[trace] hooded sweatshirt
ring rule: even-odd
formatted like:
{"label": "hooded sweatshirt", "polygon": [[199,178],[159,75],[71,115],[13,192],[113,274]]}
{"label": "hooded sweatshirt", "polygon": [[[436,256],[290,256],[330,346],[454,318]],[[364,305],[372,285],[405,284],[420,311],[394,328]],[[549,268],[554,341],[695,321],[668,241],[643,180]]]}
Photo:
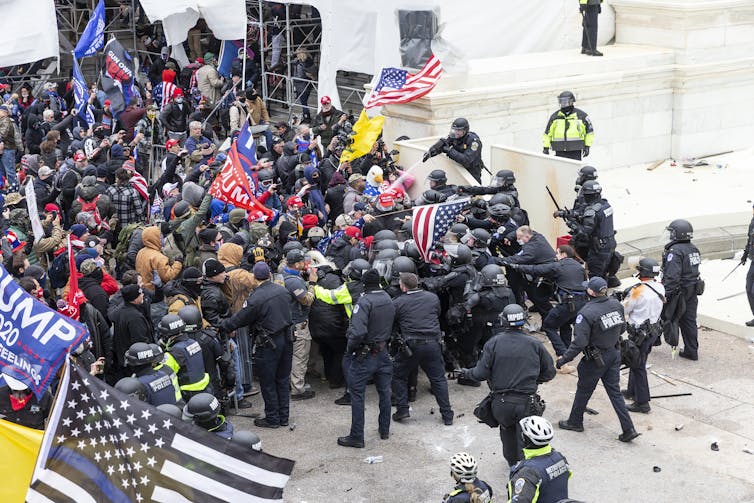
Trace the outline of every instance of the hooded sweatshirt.
{"label": "hooded sweatshirt", "polygon": [[319,177],[319,170],[312,166],[307,166],[304,170],[304,175],[307,181],[311,186],[308,194],[310,202],[317,215],[320,226],[324,226],[327,219],[327,211],[324,198],[319,185],[319,180],[313,180],[313,175],[316,173]]}

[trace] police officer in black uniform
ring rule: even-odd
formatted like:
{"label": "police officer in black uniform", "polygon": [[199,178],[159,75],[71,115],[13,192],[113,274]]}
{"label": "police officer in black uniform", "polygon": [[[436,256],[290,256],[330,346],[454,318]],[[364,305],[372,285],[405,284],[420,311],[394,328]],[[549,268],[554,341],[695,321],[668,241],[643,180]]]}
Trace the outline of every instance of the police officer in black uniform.
{"label": "police officer in black uniform", "polygon": [[481,359],[473,369],[464,369],[462,373],[471,379],[479,381],[486,380],[493,396],[492,411],[494,417],[499,423],[504,456],[511,467],[523,457],[519,421],[533,413],[532,406],[535,400],[538,384],[552,380],[556,374],[552,358],[541,342],[533,337],[524,334],[522,330],[526,317],[524,309],[515,303],[505,307],[500,317],[500,322],[503,329],[485,344]]}
{"label": "police officer in black uniform", "polygon": [[553,429],[549,421],[539,416],[524,417],[519,423],[524,443],[524,459],[511,468],[510,477],[508,484],[508,498],[511,503],[542,503],[567,501],[568,496],[568,482],[572,472],[566,458],[550,446],[553,435]]}
{"label": "police officer in black uniform", "polygon": [[222,322],[222,330],[228,334],[243,325],[249,326],[249,333],[256,337],[255,364],[265,405],[265,418],[255,418],[254,424],[260,427],[275,428],[288,425],[290,396],[289,385],[293,351],[291,333],[292,320],[289,304],[290,295],[284,287],[270,281],[271,272],[266,262],[257,262],[253,268],[253,274],[259,285],[252,291],[243,308],[229,319]]}
{"label": "police officer in black uniform", "polygon": [[[752,256],[753,260],[751,261],[749,270],[746,277],[746,290],[751,312],[754,314],[754,215],[748,227],[747,237],[748,236],[741,260],[741,265],[744,265],[749,257]],[[746,326],[754,327],[754,319],[746,322]]]}
{"label": "police officer in black uniform", "polygon": [[572,332],[572,325],[578,313],[588,300],[583,283],[587,279],[583,264],[575,259],[575,251],[570,245],[561,245],[557,247],[556,254],[557,261],[538,265],[526,265],[510,264],[509,266],[520,272],[552,279],[556,284],[555,295],[558,302],[547,314],[543,319],[542,328],[551,342],[557,356],[563,356],[571,342]]}
{"label": "police officer in black uniform", "polygon": [[559,357],[556,363],[557,368],[571,361],[582,351],[585,355],[578,364],[578,384],[569,418],[558,423],[561,429],[583,432],[583,415],[597,384],[601,380],[622,427],[622,432],[618,438],[623,442],[629,442],[639,436],[635,429],[620,391],[620,358],[619,341],[626,325],[623,306],[616,298],[607,296],[607,283],[603,278],[594,277],[584,284],[591,299],[579,312],[575,321],[573,341],[563,356]]}
{"label": "police officer in black uniform", "polygon": [[372,378],[376,386],[379,397],[379,428],[380,438],[384,440],[389,438],[391,404],[390,389],[393,372],[393,366],[387,350],[387,345],[390,339],[395,315],[395,309],[389,295],[380,288],[380,276],[376,269],[370,269],[363,273],[364,292],[354,307],[350,325],[347,332],[348,342],[346,350],[351,359],[349,371],[348,383],[351,396],[351,427],[349,435],[337,438],[338,445],[349,447],[364,448],[364,398],[367,381]]}
{"label": "police officer in black uniform", "polygon": [[471,247],[472,253],[472,264],[477,271],[481,271],[484,267],[493,263],[492,255],[489,250],[489,246],[492,238],[491,234],[485,229],[481,228],[476,228],[469,231],[465,244]]}
{"label": "police officer in black uniform", "polygon": [[[555,261],[555,252],[544,236],[527,226],[521,226],[516,231],[516,239],[521,248],[517,254],[504,258],[500,261],[503,265],[516,264],[537,265]],[[529,279],[522,274],[510,268],[508,272],[508,280],[519,304],[524,305],[524,291],[533,303],[536,311],[544,315],[551,309],[550,301],[551,287],[539,284],[533,278]]]}
{"label": "police officer in black uniform", "polygon": [[447,381],[444,374],[444,365],[440,341],[442,336],[439,322],[440,314],[440,301],[436,294],[419,288],[418,277],[414,273],[402,272],[399,277],[400,287],[404,294],[393,300],[395,311],[394,323],[401,345],[406,345],[396,354],[392,385],[392,389],[396,399],[397,410],[392,417],[394,421],[401,421],[410,417],[407,392],[409,374],[418,367],[422,368],[430,382],[432,393],[437,401],[444,425],[452,425],[454,414],[449,401]]}
{"label": "police officer in black uniform", "polygon": [[478,348],[484,345],[491,338],[494,328],[498,323],[500,314],[506,305],[515,304],[515,297],[512,291],[507,286],[507,280],[501,267],[495,264],[488,264],[479,273],[474,291],[466,301],[466,310],[471,316],[471,324],[469,332],[462,340],[463,354],[465,358],[462,362],[463,366],[468,367],[475,365],[477,360]]}
{"label": "police officer in black uniform", "polygon": [[188,337],[200,344],[205,370],[210,375],[210,382],[214,394],[225,408],[227,406],[228,390],[235,389],[235,370],[231,356],[227,348],[227,343],[222,343],[216,330],[209,328],[203,329],[201,312],[196,305],[187,305],[180,309],[177,314],[185,322],[185,332]]}
{"label": "police officer in black uniform", "polygon": [[464,118],[457,118],[452,123],[450,135],[446,138],[442,138],[430,148],[423,158],[424,163],[431,157],[444,153],[451,159],[465,167],[478,183],[481,183],[481,173],[482,169],[486,169],[481,157],[481,153],[482,143],[479,137],[474,133],[469,131],[469,122]]}
{"label": "police officer in black uniform", "polygon": [[[436,169],[431,171],[427,178],[429,182],[430,190],[433,190],[447,197],[453,195],[457,190],[456,185],[447,185],[447,176],[445,171],[440,169]],[[433,202],[439,202],[438,200]]]}
{"label": "police officer in black uniform", "polygon": [[170,404],[183,406],[184,403],[176,373],[169,367],[162,364],[164,353],[158,345],[139,342],[131,345],[125,354],[126,365],[132,370],[133,376],[142,384],[146,402],[156,406],[164,404]]}
{"label": "police officer in black uniform", "polygon": [[182,417],[184,421],[190,422],[208,431],[228,440],[231,440],[234,434],[234,427],[221,413],[221,407],[219,402],[216,397],[208,393],[199,393],[191,398],[184,407]]}
{"label": "police officer in black uniform", "polygon": [[670,241],[665,245],[662,264],[662,283],[666,291],[667,302],[663,314],[665,338],[674,338],[676,342],[679,328],[684,342],[684,348],[679,352],[679,356],[691,360],[698,360],[698,342],[697,319],[698,295],[703,294],[704,284],[699,275],[699,266],[701,262],[701,256],[697,247],[690,242],[693,237],[693,226],[686,220],[679,219],[671,222],[667,228]]}
{"label": "police officer in black uniform", "polygon": [[518,204],[518,192],[515,186],[516,177],[513,171],[508,169],[503,169],[496,172],[489,186],[459,186],[458,191],[464,194],[479,195],[486,195],[502,193],[511,195]]}

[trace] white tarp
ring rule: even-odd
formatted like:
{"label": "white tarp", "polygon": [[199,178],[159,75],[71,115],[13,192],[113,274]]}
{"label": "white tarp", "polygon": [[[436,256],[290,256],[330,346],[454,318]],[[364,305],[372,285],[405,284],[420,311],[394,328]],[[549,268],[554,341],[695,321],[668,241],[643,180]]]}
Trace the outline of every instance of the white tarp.
{"label": "white tarp", "polygon": [[0,0],[0,67],[29,63],[51,57],[59,57],[59,48],[58,31],[54,0]]}
{"label": "white tarp", "polygon": [[[571,48],[578,50],[581,46],[581,18],[577,0],[538,0],[534,2],[521,2],[478,0],[383,0],[379,2],[345,2],[341,0],[283,0],[283,3],[312,5],[319,10],[322,21],[322,40],[319,67],[319,95],[331,95],[335,106],[340,107],[335,81],[338,70],[375,74],[383,67],[401,67],[398,10],[434,10],[438,15],[440,30],[440,40],[433,44],[433,49],[448,73],[463,72],[467,60]],[[614,37],[614,12],[605,2],[600,18],[599,45],[604,44]]]}
{"label": "white tarp", "polygon": [[204,19],[215,37],[220,40],[239,40],[245,38],[246,22],[246,5],[245,0],[140,0],[143,9],[151,22],[162,21],[164,31],[168,44],[174,46],[187,40],[188,30],[194,26],[200,17]]}

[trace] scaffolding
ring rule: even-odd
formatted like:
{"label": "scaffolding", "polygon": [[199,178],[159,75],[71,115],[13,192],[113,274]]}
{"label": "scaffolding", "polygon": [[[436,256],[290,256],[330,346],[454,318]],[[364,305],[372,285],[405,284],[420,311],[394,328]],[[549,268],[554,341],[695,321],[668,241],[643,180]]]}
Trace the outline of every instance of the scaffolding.
{"label": "scaffolding", "polygon": [[[261,92],[271,114],[282,116],[287,115],[288,122],[295,122],[303,116],[305,108],[312,117],[317,113],[318,105],[317,101],[318,85],[316,77],[311,79],[297,76],[294,68],[297,53],[302,50],[309,54],[317,65],[321,50],[322,25],[319,14],[314,8],[307,5],[285,3],[277,9],[285,9],[282,18],[273,12],[269,2],[262,0],[247,0],[247,10],[251,23],[257,27],[261,69]],[[350,72],[338,72],[336,80],[342,111],[359,116],[365,92],[363,85],[371,80],[372,76]]]}

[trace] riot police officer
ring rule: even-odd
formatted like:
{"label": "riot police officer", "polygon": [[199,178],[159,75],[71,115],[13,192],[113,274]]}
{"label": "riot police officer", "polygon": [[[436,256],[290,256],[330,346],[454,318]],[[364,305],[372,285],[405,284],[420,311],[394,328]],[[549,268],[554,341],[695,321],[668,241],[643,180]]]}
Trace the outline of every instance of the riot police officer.
{"label": "riot police officer", "polygon": [[492,409],[493,416],[499,423],[504,456],[511,467],[523,457],[519,425],[521,419],[534,413],[533,406],[537,400],[536,395],[538,384],[552,380],[556,374],[552,358],[540,341],[523,333],[522,328],[527,318],[524,309],[515,303],[505,307],[499,319],[503,329],[485,344],[481,359],[473,369],[464,369],[463,373],[469,378],[479,381],[486,380],[493,396]]}
{"label": "riot police officer", "polygon": [[208,431],[228,440],[232,439],[234,432],[234,427],[221,413],[220,404],[216,397],[208,393],[198,393],[190,399],[183,409],[183,420],[194,424]]}
{"label": "riot police officer", "polygon": [[474,133],[469,131],[469,122],[464,118],[458,118],[453,121],[450,134],[447,138],[442,138],[430,148],[423,158],[423,162],[440,153],[444,153],[451,159],[466,168],[479,184],[481,182],[481,173],[482,169],[486,169],[481,157],[481,153],[482,143],[479,137]]}
{"label": "riot police officer", "polygon": [[668,224],[669,240],[664,249],[662,267],[662,283],[666,289],[667,302],[663,311],[664,331],[666,340],[673,346],[677,346],[678,332],[679,328],[685,347],[679,352],[679,356],[692,360],[698,360],[698,342],[697,319],[698,295],[702,295],[704,283],[699,276],[699,266],[701,262],[701,256],[697,247],[690,242],[693,237],[693,227],[687,220],[677,219]]}
{"label": "riot police officer", "polygon": [[568,497],[568,482],[572,472],[566,458],[550,446],[553,435],[553,428],[549,421],[539,416],[529,416],[520,420],[519,424],[522,434],[524,445],[524,459],[511,468],[510,479],[507,486],[509,501],[517,503],[545,503],[565,501]]}
{"label": "riot police officer", "polygon": [[489,186],[459,186],[458,191],[464,194],[479,195],[497,194],[501,193],[510,195],[516,202],[518,206],[518,192],[515,186],[516,177],[513,171],[508,169],[503,169],[496,172]]}
{"label": "riot police officer", "polygon": [[161,345],[165,348],[166,353],[164,364],[172,369],[177,375],[184,400],[188,400],[194,395],[201,392],[213,393],[210,383],[210,377],[204,366],[204,360],[201,347],[198,342],[188,337],[185,332],[185,323],[177,314],[168,314],[162,318],[157,327]]}
{"label": "riot police officer", "polygon": [[387,344],[390,339],[395,313],[395,309],[388,294],[380,288],[380,274],[374,269],[370,269],[362,274],[364,292],[354,307],[347,333],[348,340],[346,354],[350,361],[348,384],[351,397],[351,427],[349,435],[337,438],[338,445],[349,447],[364,448],[364,399],[367,380],[373,378],[379,397],[379,418],[378,422],[380,437],[384,440],[389,438],[391,404],[390,397],[390,387],[393,371],[393,367],[387,349]]}
{"label": "riot police officer", "polygon": [[132,370],[134,378],[138,379],[143,387],[144,401],[156,406],[164,404],[178,404],[183,405],[183,401],[179,383],[175,372],[169,367],[162,364],[164,353],[158,345],[139,342],[131,345],[125,354],[126,365]]}
{"label": "riot police officer", "polygon": [[455,185],[447,185],[447,176],[444,170],[436,169],[431,171],[427,178],[429,184],[430,190],[433,190],[448,197],[454,194],[457,189]]}
{"label": "riot police officer", "polygon": [[619,338],[625,327],[624,310],[622,304],[617,299],[607,296],[607,283],[603,278],[594,277],[584,284],[591,299],[579,312],[576,318],[574,328],[574,338],[566,352],[556,361],[557,368],[572,360],[582,351],[585,355],[578,364],[578,384],[569,418],[558,423],[561,429],[583,432],[583,415],[597,384],[601,380],[622,427],[622,432],[618,438],[623,442],[629,442],[639,436],[635,429],[620,392],[620,361]]}
{"label": "riot police officer", "polygon": [[501,267],[495,264],[489,264],[480,271],[474,291],[465,302],[466,312],[471,314],[471,325],[468,334],[461,340],[462,353],[464,357],[462,364],[467,367],[474,365],[477,359],[477,348],[484,345],[492,336],[493,328],[497,325],[500,314],[506,305],[515,304],[515,297],[507,284],[506,278]]}
{"label": "riot police officer", "polygon": [[575,97],[571,91],[564,91],[558,96],[559,110],[552,114],[547,123],[543,136],[543,154],[548,155],[550,149],[554,150],[556,156],[579,160],[589,155],[590,148],[593,143],[594,135],[592,123],[586,112],[574,107]]}
{"label": "riot police officer", "polygon": [[394,421],[401,421],[410,417],[408,402],[408,376],[420,366],[429,379],[432,392],[438,404],[444,425],[452,425],[454,414],[449,401],[447,381],[444,374],[444,365],[440,341],[442,336],[439,322],[440,314],[440,301],[436,294],[419,288],[418,277],[414,273],[402,272],[398,281],[403,294],[393,300],[395,311],[395,325],[397,329],[400,349],[396,356],[392,383],[392,387],[398,409],[392,417]]}
{"label": "riot police officer", "polygon": [[[744,266],[747,260],[751,255],[752,260],[746,278],[746,292],[751,312],[754,314],[754,215],[748,227],[747,234],[747,241],[744,248],[740,264]],[[754,319],[746,322],[746,326],[754,327]]]}
{"label": "riot police officer", "polygon": [[[222,390],[230,390],[235,388],[235,370],[230,353],[227,350],[226,345],[220,342],[218,333],[212,328],[203,329],[201,312],[197,306],[188,305],[183,307],[178,311],[178,315],[184,322],[186,335],[200,345],[205,371],[210,375],[210,384],[215,395],[224,407],[228,394]],[[252,403],[243,400],[238,402],[238,408],[248,408]]]}
{"label": "riot police officer", "polygon": [[650,409],[649,400],[649,387],[647,377],[646,364],[649,353],[660,335],[661,331],[660,319],[665,299],[665,288],[654,279],[660,272],[660,264],[652,258],[642,258],[636,267],[640,282],[626,290],[623,295],[623,304],[627,319],[627,329],[629,336],[639,350],[640,357],[635,366],[631,367],[629,372],[628,387],[624,396],[633,398],[635,402],[627,407],[630,412],[648,413]]}
{"label": "riot police officer", "polygon": [[581,308],[585,305],[588,299],[583,285],[586,275],[583,264],[575,259],[575,251],[570,245],[561,245],[557,247],[556,254],[557,261],[538,265],[526,265],[510,264],[509,266],[520,272],[552,279],[555,283],[555,294],[558,302],[547,314],[543,319],[542,328],[551,342],[557,356],[562,356],[570,345],[572,333],[572,324]]}
{"label": "riot police officer", "polygon": [[475,228],[469,232],[466,238],[466,245],[471,247],[472,253],[472,264],[477,271],[481,271],[486,266],[492,263],[492,256],[488,248],[492,239],[491,234],[486,230],[482,228]]}
{"label": "riot police officer", "polygon": [[265,407],[265,418],[255,418],[254,423],[258,427],[275,428],[288,425],[290,397],[289,385],[292,360],[292,342],[290,334],[292,321],[289,303],[290,295],[284,287],[272,282],[270,267],[264,262],[259,262],[254,265],[252,272],[259,285],[252,291],[244,307],[229,319],[222,322],[222,330],[229,333],[241,326],[249,326],[249,333],[256,336],[256,366]]}

